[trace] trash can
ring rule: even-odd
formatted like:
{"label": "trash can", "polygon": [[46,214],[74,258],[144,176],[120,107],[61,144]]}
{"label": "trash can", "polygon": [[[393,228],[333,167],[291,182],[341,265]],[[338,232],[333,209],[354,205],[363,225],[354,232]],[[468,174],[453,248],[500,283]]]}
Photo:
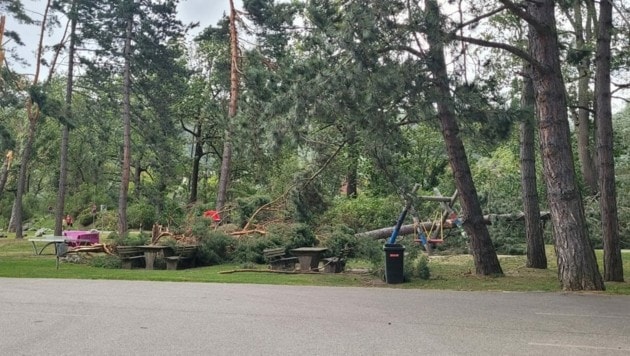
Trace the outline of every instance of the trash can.
{"label": "trash can", "polygon": [[404,256],[405,246],[398,244],[385,244],[383,248],[385,252],[385,275],[386,283],[391,284],[396,284],[404,282]]}

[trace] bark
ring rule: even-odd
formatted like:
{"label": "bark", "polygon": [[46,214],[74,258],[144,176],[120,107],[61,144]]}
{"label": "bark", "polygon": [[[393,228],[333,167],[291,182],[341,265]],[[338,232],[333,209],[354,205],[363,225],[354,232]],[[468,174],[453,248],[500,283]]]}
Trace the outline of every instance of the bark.
{"label": "bark", "polygon": [[5,26],[6,17],[3,15],[1,16],[0,17],[0,70],[2,67],[4,62],[5,54],[2,44],[4,43],[3,38]]}
{"label": "bark", "polygon": [[491,240],[487,227],[484,222],[481,209],[464,147],[459,135],[459,128],[457,124],[453,107],[453,100],[450,91],[442,41],[444,37],[440,25],[440,17],[439,8],[436,0],[425,0],[427,16],[427,40],[429,44],[428,63],[429,68],[433,75],[434,86],[437,92],[437,106],[440,123],[457,189],[460,193],[460,201],[463,212],[463,226],[470,239],[470,248],[474,258],[476,273],[483,275],[503,275],[502,270]]}
{"label": "bark", "polygon": [[63,227],[62,221],[65,211],[65,199],[67,183],[68,159],[69,127],[69,123],[72,119],[73,74],[76,38],[76,28],[77,24],[76,13],[76,0],[72,4],[72,13],[70,38],[68,60],[68,66],[66,92],[66,119],[62,126],[60,154],[60,169],[57,198],[56,200],[55,221],[54,236],[61,236]]}
{"label": "bark", "polygon": [[13,151],[8,151],[5,157],[2,167],[0,171],[0,198],[2,197],[6,183],[8,179],[8,175],[13,155]]}
{"label": "bark", "polygon": [[231,126],[232,119],[236,116],[239,90],[238,54],[239,52],[236,25],[236,11],[234,5],[234,1],[230,0],[230,33],[231,55],[230,84],[230,99],[228,113],[228,118],[227,127],[224,134],[224,143],[219,182],[216,204],[216,210],[221,211],[225,205],[230,177],[230,169],[232,157]]}
{"label": "bark", "polygon": [[194,153],[192,170],[191,174],[190,189],[189,203],[194,203],[197,201],[198,189],[199,174],[200,162],[204,154],[203,149],[203,143],[201,138],[202,132],[202,125],[200,121],[196,125],[194,137],[195,141],[194,148]]}
{"label": "bark", "polygon": [[[14,203],[13,219],[15,226],[15,233],[16,239],[23,239],[22,222],[22,199],[27,182],[29,162],[38,124],[41,115],[40,108],[28,97],[26,105],[26,109],[28,121],[27,135],[21,157],[21,161],[18,178],[16,195]],[[37,58],[35,73],[33,80],[33,85],[37,85],[39,80],[39,76],[41,68],[41,61],[43,50],[43,41],[46,25],[51,4],[51,0],[48,0],[45,9],[42,21],[40,27],[40,34],[36,60]]]}
{"label": "bark", "polygon": [[[501,220],[506,221],[521,221],[525,219],[525,213],[518,213],[516,214],[491,214],[483,216],[483,221],[485,225],[491,225],[493,221]],[[356,237],[362,238],[381,239],[388,238],[394,230],[394,227],[387,227],[383,228],[355,234]],[[427,221],[423,222],[419,222],[417,227],[429,230],[439,230],[440,228],[439,223],[435,221]],[[413,224],[406,224],[401,226],[399,233],[400,236],[409,235],[415,233]],[[457,228],[456,224],[451,219],[444,219],[442,229],[450,229]],[[540,220],[549,220],[551,215],[547,212],[540,212]]]}
{"label": "bark", "polygon": [[[537,187],[535,153],[535,131],[534,92],[531,77],[527,74],[524,80],[523,92],[521,100],[521,108],[527,112],[527,116],[523,120],[520,125],[520,156],[521,178],[521,190],[525,220],[525,226],[527,246],[527,259],[526,266],[532,268],[547,269],[547,260],[545,250],[542,225],[540,219],[539,201],[537,191]],[[525,71],[526,74],[530,71],[528,66]]]}
{"label": "bark", "polygon": [[119,195],[118,214],[118,233],[121,238],[126,235],[128,227],[127,216],[127,202],[130,177],[131,163],[131,105],[130,101],[131,91],[131,44],[133,32],[133,15],[130,13],[125,33],[124,60],[123,87],[123,105],[122,112],[123,136],[123,155],[121,173],[121,182]]}
{"label": "bark", "polygon": [[356,198],[358,193],[357,190],[357,177],[359,154],[357,146],[356,131],[353,127],[348,127],[346,135],[348,151],[348,167],[346,175],[346,197],[351,198]]}
{"label": "bark", "polygon": [[554,233],[559,278],[564,290],[603,290],[605,287],[598,269],[594,251],[588,238],[581,194],[577,185],[569,132],[565,87],[561,73],[559,47],[554,13],[555,7],[553,0],[542,0],[526,3],[529,28],[529,44],[531,55],[536,62],[532,67],[532,76],[536,99],[536,108],[539,121],[539,129],[541,152]]}
{"label": "bark", "polygon": [[600,201],[601,220],[604,255],[604,281],[623,281],[623,265],[621,255],[615,181],[615,169],[613,151],[613,129],[612,120],[610,79],[611,59],[612,3],[608,1],[600,1],[600,10],[597,43],[595,89],[597,103],[596,107],[597,133],[597,150],[599,162],[599,179]]}
{"label": "bark", "polygon": [[[578,155],[583,178],[588,193],[594,195],[598,192],[598,188],[597,169],[593,157],[593,152],[591,138],[591,131],[590,112],[589,108],[592,97],[590,93],[591,65],[591,54],[585,55],[577,66],[579,75],[578,84],[578,106],[575,123],[577,134],[577,143]],[[587,42],[590,42],[592,34],[590,28],[591,24],[590,17],[587,16],[586,27],[585,29],[582,24],[582,2],[576,1],[574,5],[575,23],[576,49],[578,52],[587,51]]]}

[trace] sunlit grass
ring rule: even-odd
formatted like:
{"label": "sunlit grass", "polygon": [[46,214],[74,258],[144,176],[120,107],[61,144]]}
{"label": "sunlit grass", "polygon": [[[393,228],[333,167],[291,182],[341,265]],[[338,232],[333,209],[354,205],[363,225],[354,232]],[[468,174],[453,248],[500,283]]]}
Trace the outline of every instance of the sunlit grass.
{"label": "sunlit grass", "polygon": [[[215,283],[239,283],[292,285],[382,287],[458,290],[491,291],[561,291],[557,275],[556,260],[551,246],[547,246],[549,268],[545,270],[525,268],[526,256],[499,256],[505,277],[479,276],[474,274],[475,270],[472,257],[468,255],[432,256],[428,262],[432,277],[428,280],[415,280],[399,285],[387,285],[378,277],[365,272],[337,274],[284,274],[260,272],[248,272],[226,273],[224,272],[241,269],[240,265],[223,265],[186,269],[173,271],[136,269],[128,270],[93,267],[85,264],[61,263],[59,269],[55,269],[55,259],[50,246],[45,250],[43,255],[34,255],[31,243],[26,239],[1,238],[0,243],[0,277],[25,278],[55,278],[176,281]],[[630,294],[630,282],[606,283],[607,289],[606,294]],[[364,261],[351,260],[348,264],[350,268],[363,270],[370,265]],[[623,252],[625,274],[630,273],[630,252]],[[597,251],[600,269],[603,268],[601,251]],[[267,266],[255,266],[264,271]]]}

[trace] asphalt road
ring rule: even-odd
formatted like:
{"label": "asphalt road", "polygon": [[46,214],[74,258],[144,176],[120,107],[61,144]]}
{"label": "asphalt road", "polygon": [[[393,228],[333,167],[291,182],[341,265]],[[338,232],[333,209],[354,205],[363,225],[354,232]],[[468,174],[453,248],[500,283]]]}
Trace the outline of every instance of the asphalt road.
{"label": "asphalt road", "polygon": [[336,355],[630,355],[630,297],[592,294],[475,292],[462,292],[384,288],[350,288],[96,280],[17,279],[0,278],[0,355]]}

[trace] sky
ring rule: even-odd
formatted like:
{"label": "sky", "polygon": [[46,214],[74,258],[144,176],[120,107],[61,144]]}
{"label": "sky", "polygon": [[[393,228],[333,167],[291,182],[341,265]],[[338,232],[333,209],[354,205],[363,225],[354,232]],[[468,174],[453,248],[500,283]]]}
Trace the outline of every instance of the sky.
{"label": "sky", "polygon": [[[194,30],[193,35],[209,25],[215,25],[221,17],[229,12],[229,0],[180,0],[178,7],[178,17],[185,24],[199,22],[200,26]],[[18,49],[18,54],[30,63],[34,62],[36,46],[39,36],[39,27],[34,25],[27,26],[19,24],[11,17],[7,17],[5,29],[17,32],[20,36],[25,45]],[[21,0],[29,15],[34,19],[40,20],[44,11],[46,0]],[[21,66],[15,63],[9,63],[11,68],[16,71],[23,74],[32,74],[34,71],[34,66]],[[51,37],[46,37],[44,45],[51,45],[58,42],[63,33],[62,28],[53,33]],[[234,0],[236,9],[242,8],[242,0]],[[14,44],[8,43],[6,47],[15,47]]]}

